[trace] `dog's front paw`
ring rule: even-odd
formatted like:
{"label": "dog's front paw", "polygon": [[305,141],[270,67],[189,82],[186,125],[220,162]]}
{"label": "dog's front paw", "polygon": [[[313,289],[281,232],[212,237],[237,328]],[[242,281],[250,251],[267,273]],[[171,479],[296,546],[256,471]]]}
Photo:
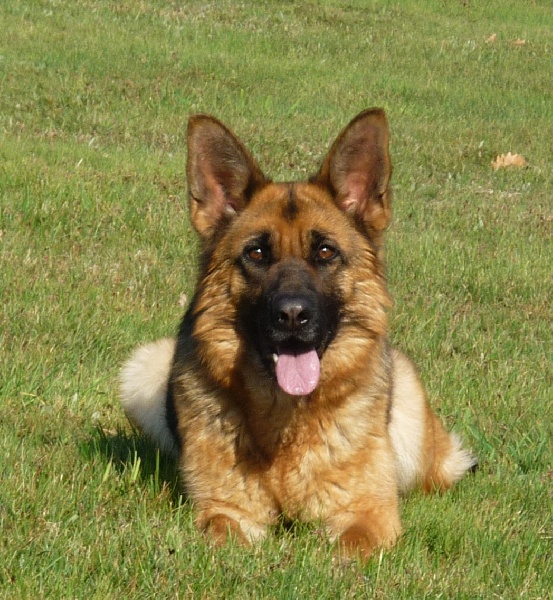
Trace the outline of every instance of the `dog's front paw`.
{"label": "dog's front paw", "polygon": [[224,544],[227,540],[232,539],[237,543],[243,546],[247,546],[255,542],[265,538],[267,531],[267,525],[262,522],[258,522],[252,519],[250,515],[238,510],[227,507],[218,510],[219,507],[213,507],[204,511],[200,511],[195,522],[196,528],[215,544],[220,545]]}
{"label": "dog's front paw", "polygon": [[370,511],[365,513],[344,529],[337,539],[340,555],[350,558],[357,558],[363,561],[368,560],[376,549],[383,548],[391,548],[395,543],[401,532],[401,526],[396,512],[392,511],[388,514],[379,514],[380,511]]}
{"label": "dog's front paw", "polygon": [[374,550],[378,545],[375,541],[371,539],[370,534],[366,528],[359,524],[356,524],[351,526],[339,536],[339,550],[341,555],[347,557],[356,557],[362,560],[368,560]]}
{"label": "dog's front paw", "polygon": [[210,540],[217,545],[223,545],[228,539],[232,538],[241,545],[245,546],[249,545],[249,541],[243,532],[238,522],[225,515],[220,514],[212,517],[204,526],[203,531]]}

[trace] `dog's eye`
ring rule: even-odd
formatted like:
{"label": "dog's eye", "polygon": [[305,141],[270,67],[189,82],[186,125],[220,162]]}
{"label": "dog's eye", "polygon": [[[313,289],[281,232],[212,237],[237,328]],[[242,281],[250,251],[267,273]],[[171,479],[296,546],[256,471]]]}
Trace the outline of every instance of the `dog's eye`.
{"label": "dog's eye", "polygon": [[272,261],[272,256],[270,238],[270,233],[266,232],[262,232],[257,236],[249,240],[243,247],[242,260],[251,265],[262,266],[267,267]]}
{"label": "dog's eye", "polygon": [[318,248],[316,252],[316,257],[319,261],[323,262],[327,262],[331,260],[337,256],[337,250],[329,244],[321,244]]}
{"label": "dog's eye", "polygon": [[260,262],[266,259],[266,254],[261,247],[252,247],[246,249],[246,256],[251,260],[255,262]]}

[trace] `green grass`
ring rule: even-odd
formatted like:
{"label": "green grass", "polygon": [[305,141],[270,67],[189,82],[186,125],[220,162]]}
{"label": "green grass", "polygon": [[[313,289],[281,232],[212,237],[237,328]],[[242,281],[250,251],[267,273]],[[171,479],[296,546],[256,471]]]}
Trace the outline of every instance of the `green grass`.
{"label": "green grass", "polygon": [[[553,105],[551,91],[553,8],[548,0],[471,2],[430,0],[357,0],[230,2],[4,0],[0,7],[0,457],[0,596],[8,598],[364,598],[547,598],[552,590],[552,425]],[[197,245],[186,216],[185,139],[187,116],[194,112],[211,112],[229,124],[250,147],[268,173],[279,179],[300,178],[315,170],[330,141],[352,116],[367,106],[385,106],[391,122],[396,216],[388,240],[389,281],[396,303],[391,315],[394,341],[414,356],[438,412],[480,456],[481,470],[442,497],[411,496],[402,504],[405,533],[397,547],[362,566],[336,560],[316,525],[276,531],[258,548],[213,550],[193,529],[191,507],[178,499],[175,466],[157,458],[151,447],[130,429],[118,405],[116,379],[120,363],[137,343],[174,332],[182,312],[179,298],[192,292]],[[509,150],[527,158],[528,168],[493,172],[490,161]]]}

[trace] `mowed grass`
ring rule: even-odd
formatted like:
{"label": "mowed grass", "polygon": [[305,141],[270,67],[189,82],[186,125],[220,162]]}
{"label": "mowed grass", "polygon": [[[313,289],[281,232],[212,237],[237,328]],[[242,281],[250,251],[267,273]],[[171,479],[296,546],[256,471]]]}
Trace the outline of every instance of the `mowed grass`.
{"label": "mowed grass", "polygon": [[[552,96],[553,8],[548,0],[469,2],[439,0],[282,2],[87,0],[4,0],[0,7],[0,399],[0,596],[8,598],[419,598],[547,598],[552,590],[552,468],[553,100]],[[365,566],[337,559],[317,524],[274,531],[259,547],[213,549],[194,531],[192,507],[178,496],[175,468],[128,426],[117,401],[117,373],[121,363],[136,344],[174,332],[194,284],[197,244],[186,213],[185,140],[188,114],[210,112],[229,124],[249,146],[267,173],[279,179],[302,178],[314,171],[332,139],[357,112],[369,106],[385,106],[391,123],[395,213],[387,244],[389,283],[396,302],[391,314],[392,338],[416,360],[436,410],[479,456],[481,469],[446,495],[429,497],[416,493],[403,501],[404,536],[393,550],[377,555]],[[527,168],[493,171],[490,161],[508,151],[525,156]]]}

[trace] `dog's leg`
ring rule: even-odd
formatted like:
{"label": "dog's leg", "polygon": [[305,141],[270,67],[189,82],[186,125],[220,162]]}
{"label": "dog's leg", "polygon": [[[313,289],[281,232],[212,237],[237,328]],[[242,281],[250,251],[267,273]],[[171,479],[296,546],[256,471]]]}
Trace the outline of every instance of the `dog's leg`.
{"label": "dog's leg", "polygon": [[346,467],[337,470],[333,469],[318,477],[320,499],[326,498],[326,504],[322,518],[326,522],[331,539],[337,541],[341,552],[349,556],[357,556],[362,559],[367,559],[376,548],[390,548],[401,534],[401,525],[399,511],[399,495],[397,481],[395,459],[389,440],[385,437],[374,435],[367,442],[366,447],[349,460]]}
{"label": "dog's leg", "polygon": [[[192,502],[196,513],[195,526],[199,531],[204,533],[216,543],[221,545],[229,536],[244,545],[265,538],[267,527],[277,520],[280,510],[264,480],[265,468],[242,442],[245,437],[239,411],[230,410],[221,412],[219,407],[225,405],[223,393],[219,398],[219,402],[205,408],[195,403],[202,394],[198,388],[197,393],[190,400],[181,395],[177,408],[179,415],[180,436],[183,441],[179,464],[183,491]],[[184,378],[185,374],[176,384],[177,395]]]}

